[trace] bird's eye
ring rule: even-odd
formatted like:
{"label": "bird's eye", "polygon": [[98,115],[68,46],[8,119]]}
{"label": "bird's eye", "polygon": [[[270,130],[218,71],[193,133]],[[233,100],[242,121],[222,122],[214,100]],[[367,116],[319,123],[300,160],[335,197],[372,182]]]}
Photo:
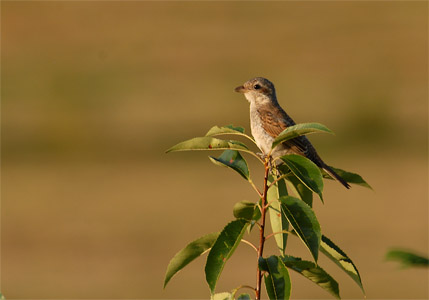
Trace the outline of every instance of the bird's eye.
{"label": "bird's eye", "polygon": [[256,90],[257,90],[261,88],[262,87],[258,84],[256,84],[252,87]]}

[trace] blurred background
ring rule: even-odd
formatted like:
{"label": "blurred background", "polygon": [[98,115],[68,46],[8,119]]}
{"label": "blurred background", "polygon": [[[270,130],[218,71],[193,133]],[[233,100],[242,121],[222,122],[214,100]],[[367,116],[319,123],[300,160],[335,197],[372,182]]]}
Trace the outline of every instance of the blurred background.
{"label": "blurred background", "polygon": [[[368,299],[428,298],[428,271],[423,269],[399,270],[398,264],[383,261],[385,252],[392,246],[412,249],[423,255],[428,255],[428,29],[427,2],[195,2],[22,2],[1,1],[2,188],[1,193],[1,290],[7,298],[64,298],[209,299],[209,291],[204,278],[204,257],[187,266],[163,291],[163,278],[169,259],[189,242],[207,233],[218,231],[231,220],[233,203],[243,200],[257,201],[249,185],[233,172],[210,164],[207,153],[164,153],[166,149],[182,140],[203,135],[213,125],[242,125],[249,132],[248,104],[242,95],[233,92],[233,88],[255,76],[265,76],[275,83],[280,103],[296,122],[320,122],[332,129],[336,136],[315,135],[310,138],[325,161],[334,166],[359,173],[373,186],[374,191],[356,186],[347,191],[336,182],[326,182],[325,205],[315,200],[315,209],[324,233],[336,242],[354,261],[361,273]],[[251,248],[241,245],[224,270],[217,291],[227,291],[241,284],[255,285],[256,256]],[[359,288],[331,262],[322,258],[319,264],[338,280],[343,298],[363,298]],[[293,272],[293,299],[330,298],[329,294]],[[290,239],[289,254],[310,258],[300,243]],[[262,176],[262,169],[247,155],[256,183]],[[275,253],[272,241],[265,253]]]}

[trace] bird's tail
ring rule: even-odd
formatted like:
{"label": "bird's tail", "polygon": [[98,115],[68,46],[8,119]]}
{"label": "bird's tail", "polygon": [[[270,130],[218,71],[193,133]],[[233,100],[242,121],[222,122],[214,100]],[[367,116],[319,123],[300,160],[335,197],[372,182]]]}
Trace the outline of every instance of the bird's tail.
{"label": "bird's tail", "polygon": [[351,187],[344,179],[340,176],[331,168],[325,164],[324,164],[322,168],[333,178],[338,181],[348,189]]}

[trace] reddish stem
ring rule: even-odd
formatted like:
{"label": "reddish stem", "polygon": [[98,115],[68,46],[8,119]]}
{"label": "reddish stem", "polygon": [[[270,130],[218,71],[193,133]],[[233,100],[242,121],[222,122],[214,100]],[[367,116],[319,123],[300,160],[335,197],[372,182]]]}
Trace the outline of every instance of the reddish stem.
{"label": "reddish stem", "polygon": [[264,247],[265,239],[265,225],[267,196],[268,187],[269,163],[267,158],[264,163],[265,171],[263,192],[261,202],[261,209],[262,207],[261,215],[260,236],[258,252],[257,276],[256,293],[256,300],[260,300],[261,298],[262,272],[259,267],[259,260],[262,256]]}

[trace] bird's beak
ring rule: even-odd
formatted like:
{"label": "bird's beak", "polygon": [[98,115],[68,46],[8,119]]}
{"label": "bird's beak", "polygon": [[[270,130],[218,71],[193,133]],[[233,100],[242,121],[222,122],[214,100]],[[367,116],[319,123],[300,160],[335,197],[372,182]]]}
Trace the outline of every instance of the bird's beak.
{"label": "bird's beak", "polygon": [[235,91],[236,92],[241,93],[245,93],[246,91],[245,87],[243,86],[239,86],[234,89]]}

